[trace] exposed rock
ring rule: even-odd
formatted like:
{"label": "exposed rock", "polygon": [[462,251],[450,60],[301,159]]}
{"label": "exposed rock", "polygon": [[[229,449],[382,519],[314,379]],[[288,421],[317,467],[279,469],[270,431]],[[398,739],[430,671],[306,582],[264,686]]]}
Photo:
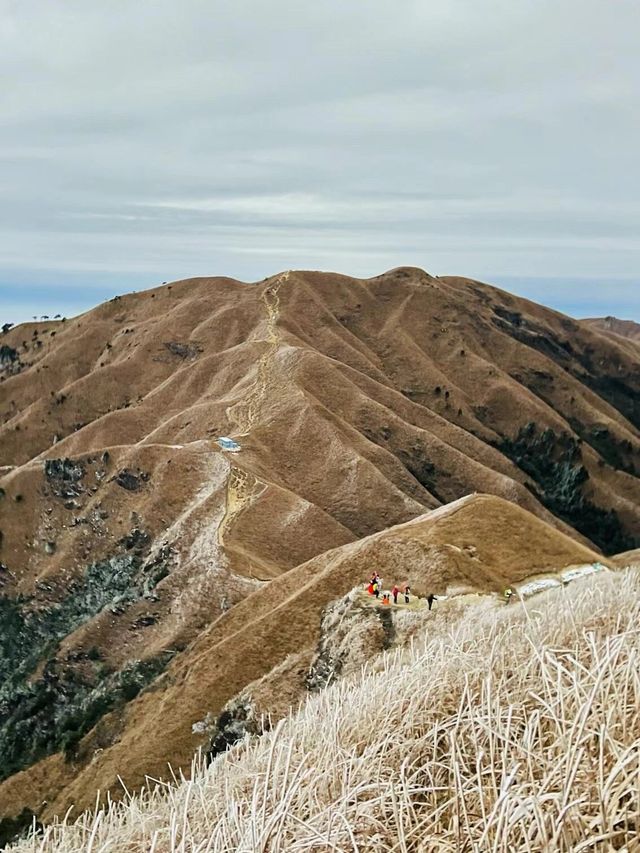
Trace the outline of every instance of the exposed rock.
{"label": "exposed rock", "polygon": [[307,679],[307,688],[311,691],[317,691],[325,688],[328,684],[347,670],[359,667],[368,659],[388,647],[393,631],[391,612],[383,612],[382,608],[364,608],[357,603],[357,590],[343,598],[329,605],[325,610],[322,617],[319,643],[315,659],[311,665]]}
{"label": "exposed rock", "polygon": [[124,469],[118,473],[114,479],[117,484],[128,491],[137,491],[142,488],[143,484],[149,480],[149,474],[138,469],[137,473],[129,469]]}
{"label": "exposed rock", "polygon": [[61,498],[67,499],[67,502],[83,493],[84,489],[81,482],[85,474],[85,467],[83,461],[67,458],[61,459],[50,459],[45,461],[44,468],[45,476],[50,483],[53,494]]}
{"label": "exposed rock", "polygon": [[245,695],[241,695],[230,702],[216,719],[207,753],[210,759],[225,751],[248,735],[258,735],[263,731],[260,721],[256,719],[253,705],[249,697]]}
{"label": "exposed rock", "polygon": [[[163,346],[169,354],[183,360],[194,360],[203,350],[202,346],[196,342],[187,342],[169,341],[163,343]],[[156,360],[162,360],[162,356],[158,356]]]}

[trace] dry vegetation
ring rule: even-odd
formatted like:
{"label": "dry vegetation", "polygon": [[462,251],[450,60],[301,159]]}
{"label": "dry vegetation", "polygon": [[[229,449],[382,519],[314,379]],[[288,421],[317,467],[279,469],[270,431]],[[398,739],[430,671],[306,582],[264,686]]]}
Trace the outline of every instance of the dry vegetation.
{"label": "dry vegetation", "polygon": [[70,825],[50,826],[43,837],[23,842],[11,850],[91,853],[257,851],[567,851],[638,850],[640,815],[640,685],[639,660],[640,574],[633,568],[617,574],[608,572],[535,597],[524,606],[478,606],[453,625],[447,620],[425,640],[387,657],[357,678],[345,679],[314,697],[270,733],[221,755],[209,768],[197,767],[193,780],[172,786],[159,785]]}
{"label": "dry vegetation", "polygon": [[[273,671],[281,680],[271,712],[276,718],[295,686],[306,687],[289,655],[313,656],[323,609],[377,569],[388,584],[409,582],[414,592],[495,591],[533,576],[640,547],[640,380],[637,342],[600,331],[505,292],[467,279],[434,277],[416,268],[399,268],[367,280],[307,270],[279,274],[251,285],[227,278],[192,279],[116,298],[75,319],[24,324],[0,333],[0,612],[0,645],[6,645],[0,704],[0,828],[31,811],[41,822],[94,806],[96,793],[140,788],[147,774],[164,779],[167,765],[186,769],[207,736],[191,727],[209,714],[215,717],[241,692]],[[226,435],[238,439],[242,453],[225,455],[215,439]],[[433,509],[433,524],[419,522]],[[476,503],[458,506],[470,494]]]}

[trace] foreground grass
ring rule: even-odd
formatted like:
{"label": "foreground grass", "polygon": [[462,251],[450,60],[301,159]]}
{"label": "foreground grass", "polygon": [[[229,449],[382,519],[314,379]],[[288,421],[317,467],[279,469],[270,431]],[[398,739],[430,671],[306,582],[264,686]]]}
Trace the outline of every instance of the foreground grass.
{"label": "foreground grass", "polygon": [[385,658],[380,666],[355,680],[346,680],[309,699],[302,709],[263,737],[220,756],[209,768],[196,767],[193,780],[171,786],[151,783],[148,791],[67,825],[50,826],[43,836],[15,845],[13,851],[201,853],[272,851],[480,851],[640,851],[640,573],[631,570],[618,574],[605,573],[535,597],[525,605],[473,610],[454,627],[448,626],[419,645]]}

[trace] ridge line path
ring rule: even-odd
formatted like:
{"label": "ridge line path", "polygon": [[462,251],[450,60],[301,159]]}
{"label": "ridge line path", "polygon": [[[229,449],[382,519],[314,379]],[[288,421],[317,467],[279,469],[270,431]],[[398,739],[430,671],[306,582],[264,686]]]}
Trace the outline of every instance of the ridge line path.
{"label": "ridge line path", "polygon": [[[265,340],[267,346],[259,360],[255,379],[244,399],[227,408],[226,412],[230,422],[235,422],[238,431],[230,432],[234,439],[246,437],[261,418],[264,405],[270,386],[274,385],[274,365],[275,357],[281,343],[281,337],[277,326],[280,312],[279,288],[290,278],[290,271],[286,271],[264,289],[261,298],[265,305],[267,333]],[[238,517],[266,488],[266,484],[253,474],[234,464],[230,464],[226,490],[225,509],[217,531],[217,540],[219,545],[224,546],[224,536]]]}
{"label": "ridge line path", "polygon": [[[537,594],[553,588],[563,588],[573,581],[593,574],[612,572],[611,568],[599,562],[588,564],[577,564],[568,566],[556,572],[538,573],[533,574],[516,583],[508,585],[514,592],[514,603],[522,603],[527,599]],[[381,599],[377,599],[359,585],[359,604],[371,608],[387,607],[416,610],[427,606],[427,598],[411,594],[409,605],[399,600],[398,605],[383,605]],[[459,591],[435,595],[435,602],[450,600],[454,598],[463,598],[467,596],[494,597],[504,601],[503,595],[492,591],[488,592],[471,589],[464,589]],[[401,590],[399,598],[403,595]]]}
{"label": "ridge line path", "polygon": [[256,379],[244,400],[227,408],[227,414],[230,421],[234,421],[239,432],[232,433],[231,437],[240,438],[249,434],[253,426],[259,421],[267,394],[269,386],[273,384],[274,374],[274,362],[277,351],[281,343],[281,338],[277,324],[279,319],[280,309],[279,289],[289,279],[290,271],[286,271],[279,276],[274,283],[264,289],[261,298],[265,305],[267,329],[267,336],[264,340],[268,345],[258,362]]}

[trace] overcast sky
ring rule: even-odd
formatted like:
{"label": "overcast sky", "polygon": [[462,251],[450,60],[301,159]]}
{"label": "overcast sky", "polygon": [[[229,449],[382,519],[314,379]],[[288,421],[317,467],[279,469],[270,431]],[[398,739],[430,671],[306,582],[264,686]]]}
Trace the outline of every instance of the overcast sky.
{"label": "overcast sky", "polygon": [[286,268],[330,269],[365,277],[399,265],[418,265],[435,274],[459,274],[490,281],[578,316],[609,314],[640,320],[640,171],[638,167],[640,62],[637,39],[637,0],[241,0],[63,0],[0,0],[0,320],[20,321],[34,314],[75,313],[113,295],[185,276],[222,274],[253,281]]}

